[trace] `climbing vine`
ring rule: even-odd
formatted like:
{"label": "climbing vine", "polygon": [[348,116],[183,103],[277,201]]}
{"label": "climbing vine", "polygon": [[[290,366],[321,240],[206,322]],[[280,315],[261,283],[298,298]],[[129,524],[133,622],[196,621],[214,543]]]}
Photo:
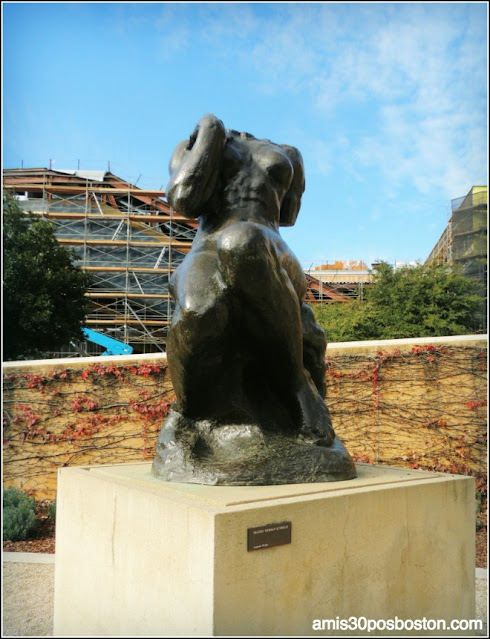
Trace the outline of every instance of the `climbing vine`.
{"label": "climbing vine", "polygon": [[30,489],[43,496],[53,497],[56,489],[56,473],[58,468],[65,466],[148,461],[152,459],[157,435],[174,397],[165,362],[157,364],[145,362],[134,365],[118,365],[109,361],[82,369],[70,368],[59,368],[45,373],[15,372],[4,375],[4,481]]}
{"label": "climbing vine", "polygon": [[[475,476],[482,513],[486,503],[487,470],[486,465],[487,443],[486,425],[487,405],[487,350],[476,346],[417,345],[407,349],[380,350],[372,355],[361,352],[350,355],[332,345],[327,351],[326,368],[327,400],[336,432],[356,461]],[[4,375],[4,482],[35,491],[37,496],[53,498],[55,493],[57,469],[64,466],[105,464],[148,461],[153,458],[156,438],[174,397],[165,359],[120,365],[110,359],[84,368],[71,367],[55,368],[46,372],[13,368]]]}
{"label": "climbing vine", "polygon": [[487,407],[486,391],[487,353],[483,347],[418,345],[406,350],[379,351],[371,356],[365,354],[345,355],[339,350],[335,355],[327,357],[327,400],[336,432],[356,461],[475,476],[479,502],[486,504],[487,481],[486,455],[487,449],[486,419]]}

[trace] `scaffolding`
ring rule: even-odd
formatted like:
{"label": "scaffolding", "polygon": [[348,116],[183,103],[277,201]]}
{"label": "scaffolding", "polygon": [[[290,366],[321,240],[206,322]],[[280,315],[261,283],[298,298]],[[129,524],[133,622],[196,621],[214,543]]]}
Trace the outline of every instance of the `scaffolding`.
{"label": "scaffolding", "polygon": [[332,263],[324,262],[317,265],[311,265],[305,271],[308,287],[306,301],[313,304],[339,302],[349,302],[355,300],[363,301],[365,289],[373,283],[373,275],[364,262],[357,260],[348,260],[346,261],[336,261]]}
{"label": "scaffolding", "polygon": [[473,187],[466,196],[451,200],[448,223],[441,236],[428,257],[425,263],[437,262],[465,264],[473,260],[487,260],[487,186]]}
{"label": "scaffolding", "polygon": [[[107,171],[82,171],[22,168],[3,170],[4,188],[14,193],[21,208],[43,217],[54,225],[57,239],[62,244],[75,250],[77,266],[91,273],[93,281],[87,295],[91,303],[85,322],[86,326],[132,346],[135,354],[165,351],[167,335],[174,307],[168,288],[170,276],[189,251],[196,233],[198,222],[176,214],[165,200],[165,191],[139,188]],[[373,274],[362,261],[348,260],[312,265],[304,269],[307,281],[306,301],[313,304],[346,302],[364,299],[364,293],[373,282]],[[99,354],[102,348],[92,343],[69,345],[55,356]]]}
{"label": "scaffolding", "polygon": [[[54,226],[57,239],[61,244],[73,249],[77,257],[75,264],[92,274],[93,282],[87,294],[91,302],[91,307],[84,323],[89,327],[132,346],[135,353],[159,352],[164,350],[173,307],[168,288],[169,277],[190,249],[197,227],[197,222],[177,215],[164,199],[165,191],[140,189],[107,171],[66,171],[46,169],[8,169],[3,172],[4,188],[14,193],[21,208],[49,220]],[[99,347],[84,343],[83,347],[88,354],[98,353]],[[72,354],[68,346],[63,355]],[[74,349],[80,353],[80,344]]]}
{"label": "scaffolding", "polygon": [[473,186],[467,195],[451,201],[448,223],[441,236],[426,260],[426,264],[437,262],[460,265],[465,276],[470,277],[478,281],[481,285],[483,301],[481,320],[483,330],[486,330],[487,322],[487,225],[488,213],[487,186]]}

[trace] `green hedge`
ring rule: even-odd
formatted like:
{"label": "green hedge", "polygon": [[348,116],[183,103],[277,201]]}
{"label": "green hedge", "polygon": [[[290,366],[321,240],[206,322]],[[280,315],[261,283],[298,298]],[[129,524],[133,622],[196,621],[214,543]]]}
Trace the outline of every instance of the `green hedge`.
{"label": "green hedge", "polygon": [[19,489],[14,487],[10,487],[3,490],[3,540],[20,541],[27,539],[36,526],[35,510],[36,506],[35,500]]}

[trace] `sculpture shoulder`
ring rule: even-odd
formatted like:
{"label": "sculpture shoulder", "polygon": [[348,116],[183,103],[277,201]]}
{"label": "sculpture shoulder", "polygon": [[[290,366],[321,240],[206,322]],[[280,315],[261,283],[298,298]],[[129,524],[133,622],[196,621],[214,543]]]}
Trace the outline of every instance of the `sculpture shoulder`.
{"label": "sculpture shoulder", "polygon": [[246,172],[251,174],[260,173],[273,181],[283,184],[289,184],[293,174],[293,167],[287,153],[279,146],[267,140],[261,140],[253,138],[238,139],[232,138],[227,141],[224,153],[223,171],[226,177],[238,173]]}

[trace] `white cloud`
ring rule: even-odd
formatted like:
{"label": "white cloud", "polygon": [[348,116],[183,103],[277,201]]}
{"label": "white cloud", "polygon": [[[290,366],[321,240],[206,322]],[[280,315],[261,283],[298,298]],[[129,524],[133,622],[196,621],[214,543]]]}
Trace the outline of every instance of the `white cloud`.
{"label": "white cloud", "polygon": [[163,5],[160,23],[162,52],[184,52],[187,46],[207,46],[236,67],[237,81],[246,81],[268,95],[301,96],[303,117],[310,112],[325,123],[339,121],[346,105],[361,119],[368,108],[374,114],[370,134],[356,137],[355,126],[328,139],[304,139],[304,154],[315,172],[325,176],[331,173],[333,158],[357,180],[362,181],[365,168],[377,171],[387,184],[385,196],[394,198],[397,188],[408,183],[423,194],[440,188],[449,200],[486,176],[485,119],[485,93],[486,81],[482,35],[484,31],[470,8],[460,5],[456,8],[447,3],[431,4],[286,3],[262,4],[237,3],[216,5],[197,3],[184,8],[173,5]]}
{"label": "white cloud", "polygon": [[[486,175],[485,121],[486,109],[485,59],[481,39],[476,47],[475,34],[456,23],[450,23],[443,19],[434,20],[428,15],[425,22],[393,23],[372,35],[370,43],[362,42],[362,47],[354,42],[350,51],[339,59],[339,65],[324,84],[317,103],[320,110],[328,103],[332,109],[332,91],[336,91],[338,110],[351,100],[376,100],[378,104],[378,127],[371,137],[364,136],[353,150],[354,156],[363,166],[377,169],[392,185],[410,181],[422,194],[435,188],[442,189],[448,199],[467,192],[473,183]],[[358,64],[354,71],[353,61],[357,56]]]}
{"label": "white cloud", "polygon": [[363,109],[375,109],[373,133],[358,140],[351,136],[347,144],[334,139],[305,142],[305,148],[315,163],[317,172],[326,175],[329,171],[332,157],[356,170],[353,160],[380,173],[393,189],[407,182],[423,194],[439,188],[449,200],[486,176],[486,58],[485,27],[471,5],[445,3],[425,4],[353,5],[342,3],[324,5],[301,12],[297,6],[281,13],[277,20],[258,24],[258,42],[250,52],[250,58],[269,93],[294,91],[303,93],[306,114],[310,105],[314,105],[318,115],[326,122],[339,118],[347,105],[362,117]]}

